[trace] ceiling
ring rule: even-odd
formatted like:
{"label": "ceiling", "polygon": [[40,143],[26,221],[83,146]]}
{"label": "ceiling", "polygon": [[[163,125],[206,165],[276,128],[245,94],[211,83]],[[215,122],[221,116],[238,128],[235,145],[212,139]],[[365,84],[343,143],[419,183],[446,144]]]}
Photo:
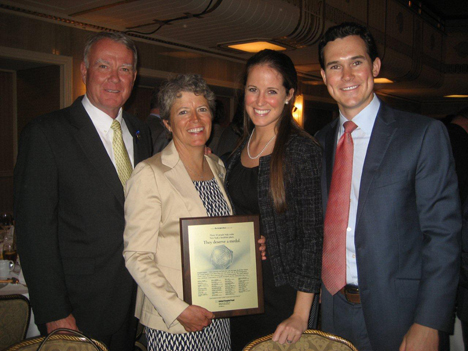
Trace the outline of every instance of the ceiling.
{"label": "ceiling", "polygon": [[[418,102],[444,100],[444,95],[455,94],[468,94],[468,9],[467,0],[418,0],[414,1],[394,0],[80,0],[24,0],[6,1],[0,0],[0,8],[17,11],[29,15],[86,26],[93,30],[106,29],[126,31],[131,35],[152,41],[156,44],[170,46],[180,51],[219,56],[236,61],[245,61],[250,55],[228,50],[223,44],[258,38],[270,40],[289,48],[286,52],[293,60],[303,83],[311,87],[317,87],[308,84],[320,84],[320,70],[317,57],[317,41],[327,27],[345,20],[354,20],[375,25],[378,29],[381,24],[380,17],[385,18],[385,31],[376,29],[373,33],[380,45],[383,62],[382,75],[395,81],[394,84],[378,84],[377,89],[383,94]],[[424,24],[420,44],[413,32],[413,42],[409,42],[400,28],[400,39],[397,29],[418,16]],[[429,42],[433,51],[426,53]],[[413,3],[408,9],[408,2]]]}
{"label": "ceiling", "polygon": [[422,0],[422,4],[446,21],[455,20],[468,20],[468,2],[465,0]]}

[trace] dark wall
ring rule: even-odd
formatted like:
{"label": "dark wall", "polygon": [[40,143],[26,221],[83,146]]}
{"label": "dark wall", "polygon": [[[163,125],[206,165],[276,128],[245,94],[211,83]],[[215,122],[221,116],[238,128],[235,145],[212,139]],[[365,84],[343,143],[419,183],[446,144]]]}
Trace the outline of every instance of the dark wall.
{"label": "dark wall", "polygon": [[60,109],[60,67],[55,65],[53,66],[41,67],[17,71],[17,98],[18,104],[17,108],[18,118],[18,135],[27,123],[37,116],[42,115]]}
{"label": "dark wall", "polygon": [[12,102],[14,98],[14,93],[13,89],[14,85],[14,72],[4,72],[0,71],[0,126],[0,212],[12,211],[13,205],[13,176],[14,158],[13,154],[15,140],[14,139],[14,106]]}

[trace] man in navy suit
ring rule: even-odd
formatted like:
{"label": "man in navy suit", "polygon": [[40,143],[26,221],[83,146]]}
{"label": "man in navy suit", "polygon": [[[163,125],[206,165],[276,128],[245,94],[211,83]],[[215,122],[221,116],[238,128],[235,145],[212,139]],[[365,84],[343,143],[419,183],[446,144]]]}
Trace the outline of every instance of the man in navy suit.
{"label": "man in navy suit", "polygon": [[[145,124],[121,109],[130,96],[136,76],[137,53],[135,43],[124,34],[103,32],[92,35],[86,45],[81,70],[82,79],[86,87],[86,95],[78,98],[70,107],[36,118],[22,132],[14,178],[15,212],[18,247],[36,321],[43,335],[62,327],[81,331],[94,338],[102,341],[112,350],[133,350],[135,329],[134,309],[136,286],[125,266],[123,257],[124,205],[124,182],[116,155],[125,155],[127,177],[133,166],[151,155],[151,141],[149,129]],[[115,136],[120,135],[120,153],[114,150]],[[111,127],[115,121],[119,121],[121,133],[115,132]]]}
{"label": "man in navy suit", "polygon": [[461,219],[456,178],[449,140],[442,123],[426,117],[395,110],[378,99],[373,90],[375,77],[379,74],[381,64],[374,40],[366,28],[353,23],[344,23],[327,30],[319,45],[321,74],[330,94],[338,104],[341,116],[318,132],[317,137],[324,149],[322,189],[325,209],[328,199],[337,143],[343,132],[343,123],[352,120],[357,126],[352,135],[354,146],[348,224],[344,234],[346,238],[345,275],[346,285],[332,297],[324,284],[322,288],[322,329],[348,339],[361,351],[438,350],[438,331],[450,331],[459,272]]}

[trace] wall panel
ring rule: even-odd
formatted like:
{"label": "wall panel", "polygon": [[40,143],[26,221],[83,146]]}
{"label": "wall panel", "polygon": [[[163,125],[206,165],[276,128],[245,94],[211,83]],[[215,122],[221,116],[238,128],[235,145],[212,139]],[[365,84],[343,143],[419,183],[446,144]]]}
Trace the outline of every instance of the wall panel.
{"label": "wall panel", "polygon": [[8,72],[0,71],[0,130],[0,212],[12,211],[13,207],[12,185],[14,162],[14,137],[15,133],[14,114],[15,109],[14,104],[15,99],[14,95],[15,79],[14,72]]}

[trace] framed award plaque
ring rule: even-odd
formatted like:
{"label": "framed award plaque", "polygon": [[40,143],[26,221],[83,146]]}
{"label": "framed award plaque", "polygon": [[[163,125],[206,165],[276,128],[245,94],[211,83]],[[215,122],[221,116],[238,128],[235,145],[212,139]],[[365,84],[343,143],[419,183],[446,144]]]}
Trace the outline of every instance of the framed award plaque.
{"label": "framed award plaque", "polygon": [[260,313],[264,312],[261,260],[258,241],[260,237],[259,230],[259,215],[248,216],[235,216],[184,218],[180,219],[184,293],[184,301],[190,304],[201,306],[214,313],[216,318],[220,318]]}

